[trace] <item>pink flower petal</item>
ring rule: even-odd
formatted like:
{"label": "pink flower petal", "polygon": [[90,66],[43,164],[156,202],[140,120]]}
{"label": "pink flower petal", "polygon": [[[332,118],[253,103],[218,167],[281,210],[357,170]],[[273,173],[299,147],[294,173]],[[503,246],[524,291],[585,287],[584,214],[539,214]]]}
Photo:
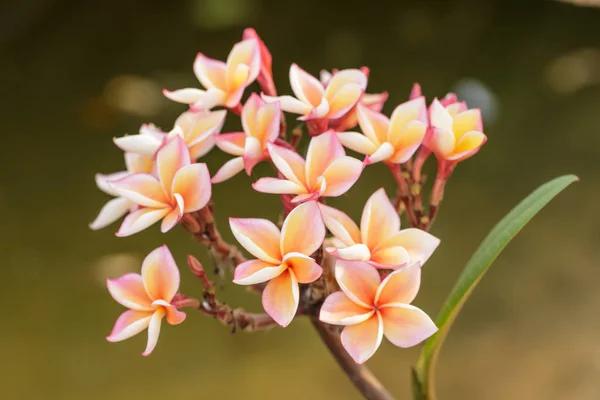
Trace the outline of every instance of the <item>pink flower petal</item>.
{"label": "pink flower petal", "polygon": [[341,143],[346,147],[352,150],[365,155],[371,155],[376,151],[378,147],[366,136],[357,132],[341,132],[337,134]]}
{"label": "pink flower petal", "polygon": [[[291,200],[291,203],[296,204],[311,201],[316,200],[320,197],[321,191],[316,191],[318,192],[310,193],[303,193],[296,196]],[[325,183],[324,179],[323,181],[323,185]]]}
{"label": "pink flower petal", "polygon": [[320,248],[323,242],[325,235],[325,228],[317,202],[311,201],[302,204],[293,209],[286,218],[283,224],[281,232],[281,255],[294,252],[310,255]]}
{"label": "pink flower petal", "polygon": [[376,293],[381,281],[379,274],[375,268],[366,262],[358,261],[349,261],[338,259],[335,265],[335,277],[340,287],[349,298],[357,304],[370,309],[374,303]]}
{"label": "pink flower petal", "polygon": [[142,275],[146,291],[152,300],[164,300],[170,303],[172,299],[179,290],[180,280],[179,270],[171,253],[166,245],[163,245],[148,254],[142,264]]}
{"label": "pink flower petal", "polygon": [[438,330],[434,323],[428,315],[416,307],[404,304],[394,304],[380,309],[383,325],[383,331],[390,342],[399,347],[406,348],[414,346],[420,343],[434,334]]}
{"label": "pink flower petal", "polygon": [[355,244],[350,246],[341,248],[328,248],[327,251],[335,257],[345,260],[352,261],[369,261],[371,258],[371,254],[367,246],[363,244]]}
{"label": "pink flower petal", "polygon": [[171,211],[171,207],[166,207],[158,209],[150,208],[143,208],[129,214],[123,221],[116,236],[121,237],[129,236],[139,232],[159,221]]}
{"label": "pink flower petal", "polygon": [[472,131],[476,131],[480,132],[483,130],[481,113],[480,109],[472,109],[463,112],[457,115],[453,119],[453,131],[457,142],[467,133]]}
{"label": "pink flower petal", "polygon": [[336,93],[329,103],[329,111],[326,117],[333,119],[340,118],[355,106],[363,93],[363,90],[358,84],[349,83],[342,86]]}
{"label": "pink flower petal", "polygon": [[194,72],[197,78],[205,88],[217,88],[222,90],[226,90],[226,76],[227,66],[223,62],[206,57],[202,53],[198,53],[193,65]]}
{"label": "pink flower petal", "polygon": [[247,137],[245,144],[245,151],[243,157],[244,165],[247,175],[250,175],[254,166],[265,158],[261,142],[255,137]]}
{"label": "pink flower petal", "polygon": [[160,332],[162,318],[165,316],[166,311],[163,309],[159,309],[154,312],[151,318],[148,328],[148,339],[147,346],[145,350],[142,354],[144,356],[148,356],[154,349],[157,343]]}
{"label": "pink flower petal", "polygon": [[[228,106],[228,102],[232,100],[231,99],[234,94],[229,94],[221,89],[213,88],[208,88],[197,101],[190,105],[190,110],[196,112],[209,110],[216,106],[223,105]],[[234,101],[234,103],[239,101],[239,97],[241,97],[243,91],[243,87]]]}
{"label": "pink flower petal", "polygon": [[381,161],[388,160],[394,155],[395,149],[392,144],[388,142],[384,142],[381,146],[379,146],[375,152],[365,158],[364,164],[367,165],[373,164]]}
{"label": "pink flower petal", "polygon": [[285,266],[280,264],[276,265],[260,260],[248,260],[238,265],[235,269],[233,282],[240,285],[252,285],[268,281],[278,276],[285,270]]}
{"label": "pink flower petal", "polygon": [[247,137],[245,133],[229,133],[217,135],[215,139],[217,147],[223,151],[229,154],[237,156],[242,156],[244,153],[245,143],[246,137]]}
{"label": "pink flower petal", "polygon": [[261,178],[252,185],[252,186],[256,191],[264,193],[283,194],[297,194],[301,193],[305,191],[304,187],[292,181],[288,180],[279,179],[275,178],[265,177],[266,178]]}
{"label": "pink flower petal", "polygon": [[336,325],[353,325],[361,323],[369,319],[375,312],[372,308],[365,308],[355,303],[342,291],[338,291],[329,295],[325,300],[320,310],[319,319],[326,323]]}
{"label": "pink flower petal", "polygon": [[176,172],[172,184],[171,193],[175,194],[179,194],[182,198],[185,206],[183,212],[188,213],[196,211],[204,207],[209,202],[212,193],[211,180],[207,166],[203,163],[197,163],[185,166]]}
{"label": "pink flower petal", "polygon": [[310,105],[314,108],[318,107],[322,100],[325,91],[321,83],[314,77],[306,72],[296,64],[292,64],[290,68],[289,76],[292,89],[296,97],[303,102]]}
{"label": "pink flower petal", "polygon": [[410,100],[397,106],[393,112],[390,119],[390,126],[388,135],[388,139],[393,145],[398,140],[402,131],[410,121],[419,121],[425,126],[427,122],[427,109],[425,99],[422,95],[412,100]]}
{"label": "pink flower petal", "polygon": [[445,129],[439,128],[435,128],[426,136],[424,144],[434,152],[435,152],[438,157],[447,158],[451,156],[454,150],[456,144],[454,134],[450,131]]}
{"label": "pink flower petal", "polygon": [[181,114],[177,119],[174,126],[179,126],[183,132],[183,137],[189,148],[204,142],[206,142],[214,144],[214,135],[218,133],[221,130],[224,123],[227,112],[224,110],[217,110],[219,111],[209,112],[204,111],[198,112],[194,112],[188,111]]}
{"label": "pink flower petal", "polygon": [[153,156],[147,156],[131,153],[124,153],[125,162],[126,166],[129,173],[151,173],[154,167],[154,163]]}
{"label": "pink flower petal", "polygon": [[148,327],[153,314],[153,312],[138,311],[132,310],[127,310],[120,315],[115,324],[110,334],[106,339],[110,342],[118,342],[129,338],[139,333]]}
{"label": "pink flower petal", "polygon": [[275,102],[279,102],[280,106],[282,110],[287,112],[296,114],[307,115],[311,112],[312,106],[297,99],[293,97],[288,95],[275,97],[269,96],[263,94],[262,97],[265,101],[271,103]]}
{"label": "pink flower petal", "polygon": [[123,306],[136,311],[153,311],[152,305],[152,301],[146,292],[141,275],[134,273],[129,273],[113,280],[107,278],[107,287],[112,297]]}
{"label": "pink flower petal", "polygon": [[163,90],[163,95],[169,99],[176,102],[186,104],[193,104],[197,102],[204,96],[205,92],[204,90],[193,88],[186,88],[173,91]]}
{"label": "pink flower petal", "polygon": [[335,72],[327,84],[325,96],[329,101],[333,99],[339,91],[343,89],[345,85],[352,84],[357,85],[363,92],[366,88],[367,84],[367,77],[364,72],[358,69],[347,69]]}
{"label": "pink flower petal", "polygon": [[103,206],[95,220],[88,226],[93,230],[101,229],[115,222],[129,212],[134,205],[130,200],[122,197],[117,197],[109,201]]}
{"label": "pink flower petal", "polygon": [[384,249],[385,248],[399,246],[403,247],[408,252],[411,263],[418,262],[422,265],[427,261],[439,244],[440,240],[434,236],[422,230],[414,228],[409,228],[400,231],[382,243],[378,248]]}
{"label": "pink flower petal", "polygon": [[168,323],[172,325],[176,325],[180,324],[185,321],[186,315],[184,312],[180,311],[173,305],[163,300],[157,300],[152,303],[153,306],[162,306],[166,312],[166,318]]}
{"label": "pink flower petal", "polygon": [[263,307],[268,314],[282,327],[286,327],[292,320],[296,313],[299,302],[299,286],[292,270],[288,269],[269,282],[263,291],[262,300]]}
{"label": "pink flower petal", "polygon": [[341,338],[342,344],[351,357],[359,364],[361,364],[368,360],[376,351],[379,347],[383,338],[383,325],[379,313],[376,313],[365,321],[361,323],[344,327],[342,331]]}
{"label": "pink flower petal", "polygon": [[[161,233],[165,233],[169,231],[176,226],[183,216],[183,213],[178,206],[172,209],[163,219],[161,223]],[[176,194],[180,199],[182,199],[180,195]]]}
{"label": "pink flower petal", "polygon": [[395,303],[409,304],[414,300],[418,293],[420,285],[421,275],[421,267],[419,263],[413,263],[407,267],[396,270],[387,276],[382,282],[377,291],[375,300],[378,306]]}
{"label": "pink flower petal", "polygon": [[160,184],[155,177],[149,174],[138,173],[129,175],[119,180],[110,182],[111,189],[120,196],[124,197],[141,206],[158,208],[165,207],[169,202]]}
{"label": "pink flower petal", "polygon": [[129,135],[113,139],[114,143],[123,151],[142,155],[153,156],[159,148],[162,143],[162,141],[150,135],[143,135],[140,134],[136,135]]}
{"label": "pink flower petal", "polygon": [[240,66],[248,66],[248,73],[246,78],[243,82],[243,84],[248,85],[256,79],[260,71],[260,53],[259,44],[256,39],[246,39],[235,44],[230,53],[227,60],[227,79],[230,86],[236,79],[236,72]]}
{"label": "pink flower petal", "polygon": [[400,246],[390,247],[385,247],[379,246],[379,248],[372,253],[370,261],[376,268],[387,269],[395,269],[406,266],[410,260],[409,254],[405,248]]}
{"label": "pink flower petal", "polygon": [[475,131],[471,131],[462,136],[456,145],[454,152],[448,159],[456,162],[461,161],[472,156],[477,153],[483,144],[487,141],[487,137],[483,133]]}
{"label": "pink flower petal", "polygon": [[244,218],[230,218],[229,221],[232,232],[239,243],[254,256],[269,263],[277,265],[281,264],[282,255],[280,251],[280,239],[281,235],[277,226],[270,221],[264,219]]}
{"label": "pink flower petal", "polygon": [[317,178],[323,175],[326,170],[333,161],[341,157],[345,156],[345,152],[341,143],[333,131],[329,131],[311,139],[307,152],[306,163],[306,181],[308,186],[312,188],[317,182]]}
{"label": "pink flower petal", "polygon": [[322,194],[322,196],[334,197],[339,196],[347,192],[356,182],[362,173],[363,167],[363,163],[355,158],[347,156],[343,156],[333,161],[323,174],[326,184],[326,189]]}
{"label": "pink flower petal", "polygon": [[95,181],[98,188],[105,193],[116,197],[120,195],[113,189],[112,184],[113,181],[118,181],[132,174],[128,171],[120,171],[115,173],[107,174],[95,174]]}
{"label": "pink flower petal", "polygon": [[453,128],[453,118],[444,107],[436,97],[433,101],[430,107],[430,122],[433,127],[451,132]]}
{"label": "pink flower petal", "polygon": [[283,263],[293,270],[295,276],[298,282],[303,284],[312,283],[320,277],[322,273],[322,268],[311,258],[301,253],[292,252],[285,255],[283,259]]}
{"label": "pink flower petal", "polygon": [[252,92],[250,96],[244,105],[242,111],[241,116],[241,120],[244,132],[249,136],[253,136],[252,133],[256,132],[257,122],[257,114],[260,108],[265,102],[261,99],[259,95]]}
{"label": "pink flower petal", "polygon": [[362,243],[366,244],[370,249],[374,249],[379,244],[399,231],[400,227],[400,219],[394,207],[391,203],[384,189],[380,188],[368,200],[364,207],[361,219],[361,233]]}
{"label": "pink flower petal", "polygon": [[358,227],[348,215],[339,210],[322,204],[318,204],[321,210],[324,223],[328,230],[338,239],[343,242],[347,247],[360,242],[360,231]]}
{"label": "pink flower petal", "polygon": [[404,163],[408,161],[419,147],[425,138],[427,127],[423,122],[414,120],[407,123],[402,130],[399,131],[398,135],[390,134],[390,140],[395,148],[395,151],[394,155],[390,161],[397,163]]}
{"label": "pink flower petal", "polygon": [[186,142],[178,135],[169,140],[157,153],[157,169],[161,185],[166,193],[171,193],[173,180],[177,171],[186,166],[190,165],[190,157]]}
{"label": "pink flower petal", "polygon": [[378,112],[374,111],[363,105],[358,104],[357,109],[357,115],[360,127],[365,136],[375,145],[378,146],[387,141],[387,135],[390,123],[389,119],[384,115]]}
{"label": "pink flower petal", "polygon": [[220,183],[225,181],[231,178],[236,175],[240,172],[244,170],[244,161],[242,157],[235,157],[224,164],[215,174],[211,179],[211,183]]}
{"label": "pink flower petal", "polygon": [[253,136],[260,140],[262,143],[275,141],[279,135],[280,127],[281,108],[279,102],[267,104],[261,106],[256,117],[256,130]]}
{"label": "pink flower petal", "polygon": [[269,143],[267,147],[271,158],[278,170],[285,178],[302,186],[305,186],[306,179],[305,170],[305,161],[298,153],[280,146],[273,145]]}

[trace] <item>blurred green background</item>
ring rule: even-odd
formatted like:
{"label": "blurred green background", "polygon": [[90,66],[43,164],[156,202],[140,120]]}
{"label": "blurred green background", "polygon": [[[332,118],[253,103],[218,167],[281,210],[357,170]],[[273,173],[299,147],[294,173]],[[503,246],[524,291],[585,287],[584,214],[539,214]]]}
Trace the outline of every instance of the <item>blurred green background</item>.
{"label": "blurred green background", "polygon": [[[150,358],[141,357],[145,334],[115,345],[104,340],[122,308],[109,297],[103,280],[138,269],[145,253],[167,242],[181,267],[183,293],[200,297],[200,285],[183,264],[188,251],[209,262],[204,252],[180,228],[162,236],[156,226],[127,239],[114,237],[118,224],[96,233],[86,227],[108,198],[95,187],[93,174],[123,169],[122,155],[110,139],[136,131],[142,122],[154,122],[168,131],[184,107],[163,99],[160,89],[197,86],[191,67],[196,51],[223,60],[246,26],[254,26],[273,52],[275,76],[280,92],[290,93],[287,72],[292,61],[316,75],[321,68],[371,67],[369,92],[390,91],[386,112],[405,99],[413,82],[420,81],[429,99],[454,89],[473,106],[482,107],[489,140],[478,156],[461,165],[455,173],[433,232],[443,243],[425,267],[422,290],[415,303],[434,316],[467,259],[493,224],[538,184],[564,173],[577,173],[583,180],[557,199],[510,245],[478,288],[458,320],[441,357],[438,384],[442,399],[600,399],[599,239],[600,149],[600,10],[547,1],[424,1],[142,0],[119,1],[17,0],[2,3],[0,15],[0,85],[4,98],[0,113],[3,129],[0,178],[0,261],[3,313],[0,323],[0,399],[23,399],[359,399],[358,395],[336,366],[307,321],[299,317],[288,329],[252,334],[230,334],[227,328],[193,311],[179,327],[164,325],[159,344]],[[279,203],[277,196],[254,193],[246,176],[214,187],[217,218],[227,238],[232,238],[225,225],[227,216],[277,218]],[[368,364],[399,398],[409,398],[409,366],[416,360],[417,349],[401,350],[386,343]],[[393,181],[382,165],[372,166],[348,194],[332,202],[358,219],[366,197],[383,185],[392,195]],[[260,310],[260,301],[240,288],[227,285],[222,297],[234,305]],[[228,158],[215,149],[205,160],[213,172]],[[230,116],[223,132],[239,129],[239,121]]]}

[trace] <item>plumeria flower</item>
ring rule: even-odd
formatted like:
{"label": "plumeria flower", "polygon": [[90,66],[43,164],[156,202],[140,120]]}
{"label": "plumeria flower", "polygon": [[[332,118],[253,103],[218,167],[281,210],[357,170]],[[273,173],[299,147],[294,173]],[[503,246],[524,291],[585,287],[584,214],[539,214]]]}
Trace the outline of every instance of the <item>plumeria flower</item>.
{"label": "plumeria flower", "polygon": [[111,188],[109,182],[121,179],[127,176],[138,173],[149,173],[152,171],[154,164],[152,157],[129,153],[125,153],[125,158],[126,170],[110,174],[96,174],[95,179],[99,189],[115,198],[108,201],[102,208],[95,220],[88,226],[94,230],[101,229],[113,223],[128,213],[135,210],[137,206],[134,202],[127,198],[121,196]]}
{"label": "plumeria flower", "polygon": [[[347,112],[342,116],[340,118],[329,121],[329,128],[330,128],[338,132],[343,132],[353,128],[358,124],[357,107],[359,104],[374,111],[379,112],[382,110],[384,104],[388,97],[388,92],[381,92],[383,93],[372,94],[364,93],[357,103]],[[332,73],[326,70],[322,70],[320,76],[320,81],[325,87],[336,73],[340,71],[334,69]],[[363,67],[360,69],[368,77],[368,67]]]}
{"label": "plumeria flower", "polygon": [[249,176],[253,168],[257,163],[268,158],[267,144],[272,143],[278,138],[280,127],[280,121],[281,111],[278,103],[267,104],[257,95],[253,93],[247,101],[242,110],[241,119],[244,132],[221,134],[216,139],[217,146],[225,152],[237,156],[223,165],[221,169],[212,178],[213,183],[223,182],[245,169]]}
{"label": "plumeria flower", "polygon": [[246,261],[236,267],[234,275],[234,283],[242,285],[252,285],[269,281],[262,294],[262,303],[265,310],[282,328],[291,322],[297,310],[299,302],[299,283],[312,283],[322,275],[322,268],[309,256],[321,247],[325,234],[325,228],[316,202],[307,202],[293,209],[286,218],[280,232],[276,225],[266,219],[242,219],[230,218],[231,229],[238,242],[257,259]]}
{"label": "plumeria flower", "polygon": [[415,346],[435,333],[437,328],[429,316],[417,307],[410,305],[419,291],[421,272],[420,265],[416,263],[391,273],[382,281],[377,270],[367,263],[359,261],[336,260],[335,276],[341,290],[328,296],[322,306],[319,318],[326,323],[345,326],[341,334],[342,345],[354,360],[360,364],[368,360],[376,351],[380,345],[384,335],[396,346],[404,348]]}
{"label": "plumeria flower", "polygon": [[243,33],[243,39],[256,39],[259,45],[261,65],[259,74],[257,79],[264,93],[271,96],[276,96],[276,90],[272,73],[272,56],[266,45],[253,28],[246,28]]}
{"label": "plumeria flower", "polygon": [[334,236],[331,242],[335,247],[325,249],[340,259],[355,261],[364,261],[378,268],[394,269],[415,263],[424,264],[432,254],[441,241],[432,235],[420,229],[412,228],[400,230],[400,218],[386,194],[383,187],[371,195],[364,207],[359,228],[348,215],[334,208],[320,204],[325,225]]}
{"label": "plumeria flower", "polygon": [[177,224],[184,214],[196,211],[204,207],[211,198],[211,188],[210,177],[206,163],[191,164],[189,151],[183,139],[179,136],[175,136],[167,142],[156,154],[156,174],[142,173],[136,173],[115,181],[110,182],[111,189],[120,196],[129,199],[140,207],[128,215],[118,231],[117,236],[129,236],[146,228],[162,219],[161,232],[167,232]]}
{"label": "plumeria flower", "polygon": [[301,120],[322,119],[334,119],[342,117],[347,112],[357,103],[364,92],[367,84],[367,76],[361,71],[357,69],[348,69],[337,72],[325,86],[316,78],[306,72],[295,64],[291,65],[289,76],[292,89],[296,97],[288,96],[273,97],[262,95],[267,102],[279,101],[283,110],[288,112],[302,115]]}
{"label": "plumeria flower", "polygon": [[183,299],[178,295],[180,280],[179,270],[168,247],[164,245],[150,252],[143,262],[141,274],[130,273],[113,280],[107,279],[107,287],[112,297],[119,303],[129,309],[121,314],[117,320],[107,340],[111,342],[118,342],[129,338],[148,328],[148,340],[146,348],[142,355],[147,356],[152,352],[158,341],[162,319],[166,316],[167,322],[172,325],[181,324],[185,319],[187,314],[177,309],[186,306],[196,307],[199,305],[197,301],[189,299]]}
{"label": "plumeria flower", "polygon": [[145,155],[153,156],[165,141],[176,136],[181,136],[184,140],[190,152],[191,159],[195,160],[207,154],[215,145],[215,137],[221,130],[225,120],[226,114],[226,110],[220,110],[211,112],[205,111],[187,111],[181,114],[177,119],[172,130],[168,133],[152,131],[142,131],[137,135],[129,135],[119,138],[114,139],[115,144],[124,151]]}
{"label": "plumeria flower", "polygon": [[255,80],[260,72],[261,62],[259,42],[255,39],[248,39],[235,44],[228,57],[226,63],[206,57],[201,52],[197,55],[193,67],[195,75],[205,89],[187,88],[173,91],[163,90],[164,95],[171,100],[181,103],[188,104],[195,110],[207,110],[217,106],[224,106],[232,109],[239,104],[245,88]]}
{"label": "plumeria flower", "polygon": [[479,109],[468,109],[465,103],[456,101],[455,96],[445,100],[445,105],[435,98],[430,108],[430,122],[433,129],[425,141],[425,145],[433,151],[439,159],[454,163],[461,161],[472,156],[478,152],[482,145],[486,142],[487,138],[483,131],[481,113]]}
{"label": "plumeria flower", "polygon": [[337,134],[340,140],[346,147],[366,155],[365,163],[375,163],[381,161],[397,164],[403,163],[409,160],[421,144],[427,132],[427,110],[425,98],[421,96],[397,106],[389,119],[384,115],[360,104],[357,107],[357,115],[359,124],[364,134],[356,132],[346,132]]}
{"label": "plumeria flower", "polygon": [[268,148],[271,159],[284,179],[270,178],[262,178],[253,184],[253,188],[259,192],[281,194],[293,194],[297,195],[291,201],[295,203],[317,199],[322,196],[327,197],[335,197],[344,194],[358,180],[363,168],[362,164],[359,160],[345,155],[346,154],[334,131],[330,131],[312,138],[308,148],[306,161],[294,151],[278,146],[268,144]]}

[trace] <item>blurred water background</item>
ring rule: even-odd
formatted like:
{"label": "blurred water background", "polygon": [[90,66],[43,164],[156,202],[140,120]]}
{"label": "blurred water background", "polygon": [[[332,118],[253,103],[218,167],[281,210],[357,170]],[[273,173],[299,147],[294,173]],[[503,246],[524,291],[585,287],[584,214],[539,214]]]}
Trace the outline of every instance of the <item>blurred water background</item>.
{"label": "blurred water background", "polygon": [[[577,173],[583,180],[553,202],[506,250],[465,307],[442,353],[438,382],[442,399],[600,399],[599,193],[600,182],[600,10],[547,1],[422,1],[132,0],[128,1],[17,0],[2,3],[0,15],[0,85],[4,98],[0,112],[3,130],[0,177],[0,263],[3,312],[0,321],[0,397],[4,399],[320,399],[359,399],[307,322],[299,318],[287,329],[249,335],[233,334],[216,322],[191,312],[183,326],[164,326],[157,350],[148,358],[141,357],[146,335],[113,345],[104,340],[122,309],[106,292],[104,279],[139,269],[143,255],[166,241],[181,267],[184,294],[200,296],[200,286],[184,265],[187,251],[209,263],[204,251],[180,229],[162,236],[156,226],[125,240],[114,236],[118,224],[96,233],[86,227],[108,198],[94,187],[94,173],[121,170],[122,156],[111,138],[136,131],[142,122],[153,122],[168,130],[184,107],[162,98],[161,89],[197,86],[191,67],[196,51],[223,60],[246,26],[254,26],[273,52],[275,77],[281,93],[289,93],[288,68],[293,61],[315,75],[323,68],[371,67],[370,92],[390,91],[386,112],[405,99],[413,82],[420,81],[429,99],[454,89],[473,106],[482,107],[488,141],[479,155],[457,168],[433,232],[443,242],[425,267],[422,290],[415,303],[434,316],[467,259],[493,224],[537,185],[564,173]],[[232,238],[225,226],[227,216],[277,218],[279,198],[252,192],[247,176],[214,187],[218,221],[228,239]],[[399,398],[409,398],[409,366],[416,360],[417,349],[402,350],[386,344],[368,364]],[[378,164],[346,195],[332,202],[358,219],[366,197],[382,185],[392,193],[394,183],[385,169]],[[259,299],[229,284],[222,295],[229,303],[259,310]],[[215,149],[205,160],[213,172],[228,158]],[[239,130],[239,121],[230,117],[223,131]],[[263,166],[252,179],[268,172]]]}

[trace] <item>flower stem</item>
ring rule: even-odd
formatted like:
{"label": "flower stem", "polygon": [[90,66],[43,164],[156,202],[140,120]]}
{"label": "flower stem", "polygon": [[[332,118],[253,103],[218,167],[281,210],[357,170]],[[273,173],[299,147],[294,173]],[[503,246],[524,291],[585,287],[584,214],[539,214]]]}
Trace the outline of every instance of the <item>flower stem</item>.
{"label": "flower stem", "polygon": [[328,348],[339,365],[361,394],[368,400],[394,400],[394,398],[366,366],[358,364],[353,360],[343,347],[339,335],[330,331],[327,325],[318,320],[318,316],[312,316],[311,321],[315,329],[323,342]]}

